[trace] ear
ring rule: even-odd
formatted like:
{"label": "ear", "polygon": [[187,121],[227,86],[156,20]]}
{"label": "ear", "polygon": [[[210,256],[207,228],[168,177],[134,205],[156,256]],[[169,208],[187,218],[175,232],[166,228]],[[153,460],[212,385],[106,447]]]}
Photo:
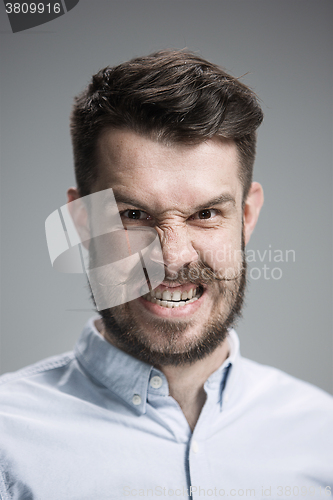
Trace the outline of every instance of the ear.
{"label": "ear", "polygon": [[75,200],[79,198],[80,197],[78,192],[77,188],[72,187],[67,190],[67,203],[70,203]]}
{"label": "ear", "polygon": [[248,195],[245,202],[244,209],[243,217],[244,223],[244,235],[245,245],[247,245],[250,239],[250,237],[256,225],[262,205],[263,205],[264,199],[263,190],[261,185],[254,181],[251,185]]}
{"label": "ear", "polygon": [[89,220],[87,212],[86,207],[81,198],[77,189],[78,188],[69,188],[67,192],[67,197],[68,209],[73,220],[76,229],[79,235],[83,245],[88,248],[90,239]]}

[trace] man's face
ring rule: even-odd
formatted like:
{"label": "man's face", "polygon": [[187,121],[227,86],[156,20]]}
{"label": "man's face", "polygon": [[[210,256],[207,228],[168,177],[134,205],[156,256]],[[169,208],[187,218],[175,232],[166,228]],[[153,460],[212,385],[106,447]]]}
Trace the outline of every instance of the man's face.
{"label": "man's face", "polygon": [[225,338],[227,328],[240,311],[245,284],[245,274],[242,250],[243,235],[247,240],[254,224],[245,217],[245,229],[243,233],[242,187],[238,174],[240,166],[234,141],[214,138],[196,145],[173,144],[168,146],[130,131],[108,130],[103,133],[98,142],[98,180],[94,186],[94,192],[112,187],[125,228],[147,226],[155,228],[160,238],[164,260],[166,277],[162,284],[150,294],[127,303],[101,312],[106,329],[106,335],[124,349],[146,361],[156,364],[179,363],[199,357],[215,348]]}

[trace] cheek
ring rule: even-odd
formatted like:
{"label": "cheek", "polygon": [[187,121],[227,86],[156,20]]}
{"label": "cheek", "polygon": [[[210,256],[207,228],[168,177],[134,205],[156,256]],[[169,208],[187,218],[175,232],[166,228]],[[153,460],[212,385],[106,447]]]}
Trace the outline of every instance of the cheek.
{"label": "cheek", "polygon": [[201,261],[211,267],[216,273],[223,272],[224,275],[228,270],[233,271],[242,265],[243,258],[242,249],[242,239],[240,231],[238,234],[219,232],[217,230],[215,234],[203,235],[194,242],[193,243]]}

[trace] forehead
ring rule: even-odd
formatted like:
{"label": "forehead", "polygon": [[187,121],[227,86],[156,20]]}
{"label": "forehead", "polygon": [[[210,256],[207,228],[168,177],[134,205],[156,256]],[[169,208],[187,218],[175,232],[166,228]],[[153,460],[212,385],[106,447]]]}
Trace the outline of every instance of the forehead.
{"label": "forehead", "polygon": [[165,144],[128,130],[113,130],[105,130],[100,137],[97,146],[98,177],[94,190],[113,188],[116,195],[138,196],[151,203],[171,207],[196,205],[206,199],[211,199],[224,193],[230,194],[236,199],[241,199],[242,188],[239,176],[239,162],[236,145],[232,140],[217,138],[210,139],[198,144]]}

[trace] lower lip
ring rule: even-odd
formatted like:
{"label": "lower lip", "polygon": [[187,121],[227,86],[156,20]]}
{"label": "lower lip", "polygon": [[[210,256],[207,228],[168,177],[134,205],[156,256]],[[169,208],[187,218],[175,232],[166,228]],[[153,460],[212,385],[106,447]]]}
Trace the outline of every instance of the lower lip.
{"label": "lower lip", "polygon": [[143,305],[143,307],[151,313],[157,316],[165,318],[179,318],[191,315],[195,313],[201,306],[204,300],[206,294],[205,290],[199,299],[187,305],[182,306],[175,308],[168,308],[148,301],[141,297],[138,299],[139,303]]}

